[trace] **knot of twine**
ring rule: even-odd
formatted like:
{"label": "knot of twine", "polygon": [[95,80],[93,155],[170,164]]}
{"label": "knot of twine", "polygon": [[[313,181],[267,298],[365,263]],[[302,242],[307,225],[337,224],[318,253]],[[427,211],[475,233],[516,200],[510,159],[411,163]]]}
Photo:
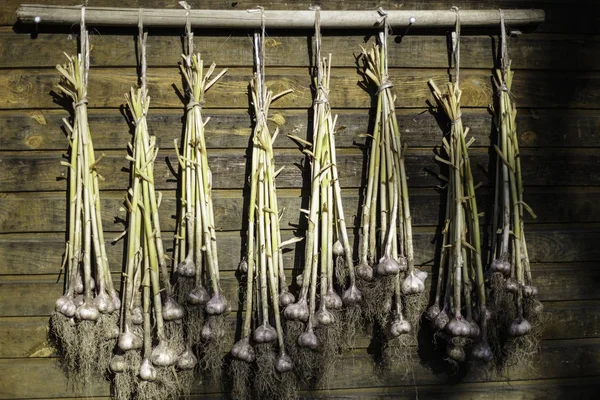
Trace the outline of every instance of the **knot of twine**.
{"label": "knot of twine", "polygon": [[88,100],[87,98],[83,98],[82,100],[73,103],[73,108],[75,109],[85,104],[88,104]]}
{"label": "knot of twine", "polygon": [[146,118],[146,111],[142,112],[141,116],[134,121],[132,122],[134,126],[138,126],[141,122],[142,120]]}
{"label": "knot of twine", "polygon": [[460,121],[462,116],[462,113],[460,113],[455,119],[450,121],[450,124],[453,125],[454,125]]}
{"label": "knot of twine", "polygon": [[392,82],[388,80],[386,80],[382,82],[382,83],[378,88],[376,94],[378,94],[382,92],[384,90],[390,88],[394,87],[393,86]]}
{"label": "knot of twine", "polygon": [[188,111],[196,107],[198,107],[201,109],[203,105],[203,102],[198,102],[194,100],[190,100],[186,105],[186,110],[188,110]]}

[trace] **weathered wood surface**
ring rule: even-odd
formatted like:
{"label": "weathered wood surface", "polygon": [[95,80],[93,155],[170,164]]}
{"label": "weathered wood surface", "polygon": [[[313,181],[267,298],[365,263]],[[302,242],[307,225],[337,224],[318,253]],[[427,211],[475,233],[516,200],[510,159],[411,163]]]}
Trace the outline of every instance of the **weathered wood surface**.
{"label": "weathered wood surface", "polygon": [[[564,264],[532,264],[532,273],[535,277],[535,281],[540,293],[539,298],[543,301],[583,300],[591,300],[600,299],[600,294],[595,285],[591,284],[600,282],[600,266],[582,263]],[[29,316],[39,316],[48,315],[54,310],[54,302],[63,292],[63,283],[54,276],[4,276],[0,282],[0,303],[3,307],[0,311],[0,317]],[[221,284],[226,298],[232,301],[232,310],[238,310],[235,302],[238,297],[239,284],[233,271],[223,271],[221,275]],[[426,282],[426,290],[429,294],[430,278]],[[431,267],[424,267],[424,271],[431,272]],[[119,275],[115,273],[115,282]]]}
{"label": "weathered wood surface", "polygon": [[[600,162],[600,155],[597,151],[580,149],[575,150],[559,149],[541,152],[523,148],[521,155],[525,185],[540,186],[590,186],[600,184],[600,174],[594,173]],[[0,154],[0,162],[4,172],[0,180],[0,192],[34,191],[38,192],[65,190],[67,169],[60,164],[62,152],[9,152]],[[233,189],[240,190],[245,186],[247,162],[244,149],[225,149],[209,153],[209,162],[213,175],[213,188],[218,189]],[[409,149],[406,153],[406,169],[410,187],[436,187],[441,183],[437,176],[440,170],[430,149]],[[299,150],[283,149],[276,152],[274,158],[276,167],[286,167],[277,178],[277,188],[298,188],[308,184],[308,169],[298,167],[305,164],[304,156]],[[103,159],[96,168],[105,179],[101,184],[102,190],[123,190],[128,186],[129,174],[125,151],[107,151]],[[339,149],[337,157],[337,165],[340,172],[340,186],[347,188],[359,188],[362,184],[363,175],[362,171],[365,161],[359,149]],[[176,180],[170,167],[178,168],[175,150],[162,149],[155,162],[154,181],[157,190],[176,188]],[[470,152],[474,181],[488,184],[486,171],[490,158],[487,149],[472,149]]]}
{"label": "weathered wood surface", "polygon": [[[600,70],[600,40],[593,36],[573,36],[532,34],[521,36],[510,40],[509,54],[514,61],[512,65],[514,69],[541,69],[546,70],[559,69]],[[29,35],[17,34],[7,30],[0,30],[0,53],[4,68],[54,67],[57,63],[65,63],[65,57],[57,48],[69,54],[76,52],[77,36],[72,34],[42,34],[33,39]],[[426,65],[430,68],[444,68],[448,67],[447,40],[443,35],[435,36],[408,35],[401,40],[391,41],[388,48],[388,62],[395,67],[416,68]],[[253,61],[252,42],[247,34],[231,35],[227,32],[217,36],[199,35],[195,37],[196,49],[207,63],[215,62],[218,67],[251,66]],[[98,32],[94,31],[91,37],[91,65],[95,67],[136,66],[135,42],[130,35],[105,34],[101,27]],[[290,31],[290,36],[269,36],[266,40],[266,65],[270,67],[309,66],[313,63],[308,56],[312,46],[309,36]],[[495,64],[497,41],[488,36],[461,36],[461,68],[493,68]],[[333,58],[333,66],[356,67],[355,55],[360,52],[359,45],[371,46],[374,41],[372,37],[365,41],[363,36],[350,36],[328,35],[326,31],[321,42],[323,55],[331,53]],[[181,38],[176,35],[155,35],[151,33],[147,44],[148,64],[150,68],[160,66],[174,68],[181,59]],[[355,48],[348,48],[348,43],[354,43]],[[553,57],[556,52],[562,57]]]}
{"label": "weathered wood surface", "polygon": [[[531,225],[526,230],[530,260],[536,263],[595,263],[600,257],[600,228],[595,225],[583,225],[568,227],[561,225]],[[64,250],[64,236],[60,234],[18,234],[14,235],[0,235],[0,275],[37,275],[58,274]],[[225,271],[236,270],[241,257],[242,241],[240,232],[217,232],[220,268]],[[432,227],[416,227],[414,231],[415,261],[416,265],[431,265],[434,259],[436,232]],[[122,270],[123,240],[114,245],[107,245],[107,251],[111,268],[115,273]],[[284,250],[284,261],[289,268],[302,262],[301,258],[296,260],[294,251]],[[166,249],[172,249],[172,233],[163,232]],[[283,237],[294,237],[293,231],[283,231]],[[110,240],[114,235],[107,234],[106,240]],[[27,261],[22,258],[24,254],[28,255]],[[354,240],[351,234],[350,241]]]}
{"label": "weathered wood surface", "polygon": [[[513,78],[512,91],[519,100],[519,107],[584,108],[594,108],[600,101],[600,74],[592,72],[521,71]],[[60,106],[50,94],[56,91],[57,73],[49,69],[9,69],[0,74],[0,86],[7,89],[0,94],[0,109],[31,108],[55,108]],[[136,68],[94,68],[89,72],[89,107],[118,107],[123,104],[123,94],[129,91],[131,86],[137,83]],[[427,101],[434,102],[427,84],[428,79],[433,79],[439,86],[448,81],[447,71],[443,69],[417,69],[391,68],[390,79],[395,86],[398,107],[425,107]],[[311,77],[307,68],[267,68],[267,86],[275,93],[289,89],[295,91],[274,102],[271,108],[309,108],[312,102]],[[227,74],[207,92],[205,106],[209,108],[220,107],[248,109],[248,84],[252,75],[252,68],[230,68]],[[332,68],[329,99],[333,108],[365,108],[370,106],[371,100],[369,93],[357,85],[361,78],[355,68]],[[152,107],[173,107],[182,108],[182,103],[173,85],[181,86],[181,79],[178,69],[174,68],[152,68],[148,70],[148,86]],[[461,73],[462,107],[487,107],[493,98],[490,70],[466,70]]]}
{"label": "weathered wood surface", "polygon": [[[548,340],[589,338],[600,337],[600,300],[584,300],[582,301],[553,301],[544,303],[546,314],[548,318],[542,339]],[[49,319],[46,315],[42,317],[6,317],[0,318],[0,358],[52,357],[55,353],[52,347],[47,341]],[[355,348],[367,348],[371,339],[368,335],[360,333],[355,342]],[[230,315],[231,328],[235,330],[235,315]],[[229,343],[225,348],[230,348],[233,343]]]}
{"label": "weathered wood surface", "polygon": [[[536,110],[520,109],[517,118],[520,148],[595,147],[600,146],[600,117],[596,111],[568,110]],[[66,150],[67,142],[63,129],[62,118],[68,118],[68,112],[60,110],[34,110],[30,111],[0,111],[0,149],[21,151],[30,150]],[[204,116],[212,118],[206,126],[206,144],[209,149],[228,148],[247,148],[252,130],[252,118],[245,110],[205,110]],[[93,136],[95,149],[99,151],[124,149],[131,140],[127,121],[118,109],[95,109],[89,111],[89,123]],[[443,122],[441,128],[435,116],[426,109],[398,110],[398,121],[403,139],[410,148],[439,146],[445,129]],[[336,145],[340,148],[355,147],[366,142],[366,138],[359,136],[366,134],[373,119],[368,110],[341,109],[333,111],[338,115],[338,127],[343,128],[336,133]],[[148,118],[150,133],[156,136],[159,148],[172,149],[174,140],[181,141],[184,110],[162,110],[158,109],[150,111]],[[296,143],[285,135],[290,134],[306,139],[311,125],[311,112],[302,110],[281,110],[276,112],[285,118],[285,124],[279,127],[280,133],[274,144],[274,148],[297,148]],[[472,147],[487,147],[490,143],[490,135],[493,129],[492,116],[486,108],[463,110],[463,123],[470,128],[470,134],[477,139]],[[278,127],[272,122],[271,130]]]}
{"label": "weathered wood surface", "polygon": [[[0,212],[0,233],[51,232],[63,233],[66,228],[66,200],[63,192],[51,192],[47,193],[10,193],[0,194],[2,205]],[[535,210],[537,218],[533,219],[528,213],[525,217],[527,224],[581,223],[593,223],[600,222],[600,210],[596,206],[600,201],[600,190],[594,187],[569,189],[552,187],[546,188],[531,187],[527,190],[525,198],[527,204]],[[214,191],[215,228],[220,231],[239,231],[244,223],[244,195],[238,191]],[[410,203],[414,226],[436,226],[441,218],[440,204],[445,204],[445,197],[433,189],[424,189],[416,188],[410,192]],[[279,189],[278,194],[278,204],[281,209],[285,209],[280,223],[283,228],[306,224],[299,210],[306,207],[309,198],[298,189]],[[103,229],[108,232],[115,232],[124,229],[123,221],[127,218],[123,206],[124,193],[112,191],[101,193]],[[359,190],[346,189],[342,190],[343,202],[348,228],[360,227],[360,205]],[[161,229],[165,231],[173,231],[175,227],[176,194],[173,190],[162,192],[160,220]],[[479,210],[491,213],[493,201],[491,191],[487,188],[481,188],[477,195]],[[488,218],[482,217],[481,222],[485,222]]]}
{"label": "weathered wood surface", "polygon": [[[402,379],[404,371],[383,375],[373,375],[372,359],[362,352],[346,356],[344,363],[344,374],[337,374],[330,380],[330,389],[377,388],[404,384],[414,392],[414,385],[430,385],[450,383],[461,377],[463,383],[473,383],[487,381],[506,382],[506,376],[496,377],[481,370],[471,370],[464,376],[449,376],[444,372],[442,360],[431,366],[437,374],[424,365],[415,362],[411,378]],[[541,351],[542,356],[538,356],[534,359],[533,368],[518,366],[511,371],[511,378],[519,380],[568,378],[591,378],[600,375],[600,342],[596,339],[582,339],[575,341],[544,341]],[[65,377],[58,367],[54,359],[32,358],[15,360],[7,359],[0,360],[4,380],[11,384],[0,385],[0,397],[5,398],[37,398],[70,397],[75,394],[67,388]],[[92,382],[86,387],[88,396],[108,396],[108,384],[101,382]],[[205,393],[217,393],[222,390],[216,385],[208,384],[200,389]],[[30,382],[44,382],[44,385],[31,385]],[[20,378],[27,376],[27,381]]]}
{"label": "weathered wood surface", "polygon": [[[505,0],[484,0],[476,2],[471,1],[465,4],[459,4],[465,8],[473,9],[522,8],[543,8],[546,12],[546,21],[538,27],[538,31],[561,32],[580,32],[584,33],[599,32],[597,24],[596,3],[592,0],[576,0],[578,7],[572,7],[573,2],[566,0],[529,0],[525,1]],[[447,10],[457,3],[446,0],[427,1],[417,0],[405,1],[401,3],[393,0],[380,1],[372,0],[351,1],[341,0],[309,2],[305,1],[291,2],[283,0],[266,0],[260,3],[267,9],[290,9],[305,10],[312,5],[320,5],[325,9],[331,10],[342,9],[376,9],[381,6],[390,9],[440,9]],[[225,9],[248,9],[255,8],[256,4],[249,0],[237,1],[212,0],[202,2],[202,8]],[[0,7],[0,25],[12,25],[16,23],[15,11],[22,2],[19,0],[6,0]],[[127,6],[135,7],[160,8],[177,8],[177,4],[164,0],[139,0]],[[68,0],[37,0],[41,4],[74,5]],[[123,6],[119,0],[103,0],[101,4],[105,6]],[[573,24],[573,18],[578,18],[577,24]]]}

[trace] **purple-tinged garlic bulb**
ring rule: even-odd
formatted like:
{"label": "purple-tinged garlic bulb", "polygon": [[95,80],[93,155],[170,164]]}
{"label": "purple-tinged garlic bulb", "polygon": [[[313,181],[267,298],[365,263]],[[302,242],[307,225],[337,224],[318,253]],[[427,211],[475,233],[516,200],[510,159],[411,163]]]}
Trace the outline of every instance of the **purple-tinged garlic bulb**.
{"label": "purple-tinged garlic bulb", "polygon": [[425,288],[423,281],[418,278],[413,271],[407,275],[402,284],[402,293],[409,295],[412,294],[418,294],[424,292]]}
{"label": "purple-tinged garlic bulb", "polygon": [[116,354],[111,359],[109,365],[110,370],[114,373],[120,373],[125,372],[126,368],[127,370],[127,366],[124,355]]}
{"label": "purple-tinged garlic bulb", "polygon": [[341,297],[332,289],[328,289],[326,293],[326,294],[322,300],[327,308],[334,310],[338,310],[342,308],[343,307],[343,303]]}
{"label": "purple-tinged garlic bulb", "polygon": [[243,338],[237,342],[232,346],[231,353],[233,357],[239,360],[244,361],[249,363],[254,361],[256,357],[255,358],[255,353],[252,347],[249,342],[249,338]]}
{"label": "purple-tinged garlic bulb", "polygon": [[352,306],[357,305],[362,302],[363,298],[362,293],[353,283],[348,289],[343,292],[342,297],[343,304],[347,306]]}
{"label": "purple-tinged garlic bulb", "polygon": [[466,358],[466,354],[464,348],[461,346],[456,345],[452,343],[448,343],[446,351],[448,356],[448,357],[457,362],[463,362]]}
{"label": "purple-tinged garlic bulb", "polygon": [[165,321],[174,321],[182,319],[185,315],[185,311],[183,307],[171,296],[167,296],[165,301],[163,302],[162,309],[162,316]]}
{"label": "purple-tinged garlic bulb", "polygon": [[340,257],[345,255],[345,253],[344,248],[342,244],[338,239],[334,244],[332,250],[333,254],[337,257]]}
{"label": "purple-tinged garlic bulb", "polygon": [[509,276],[510,274],[510,263],[508,262],[505,253],[498,258],[492,261],[490,268],[491,272],[497,272],[502,274],[505,276]]}
{"label": "purple-tinged garlic bulb", "polygon": [[138,325],[142,325],[144,321],[144,318],[142,308],[138,306],[133,309],[131,316],[131,320],[133,324]]}
{"label": "purple-tinged garlic bulb", "polygon": [[177,361],[178,355],[176,351],[168,345],[165,340],[160,340],[158,345],[152,349],[151,356],[151,360],[154,365],[163,367],[173,365]]}
{"label": "purple-tinged garlic bulb", "polygon": [[480,335],[481,331],[478,324],[475,321],[471,320],[472,321],[467,321],[469,325],[470,329],[470,332],[468,336],[474,338],[478,337]]}
{"label": "purple-tinged garlic bulb", "polygon": [[142,380],[147,381],[152,381],[156,380],[157,376],[157,372],[155,367],[152,364],[148,358],[144,359],[141,365],[139,372],[139,376]]}
{"label": "purple-tinged garlic bulb", "polygon": [[294,295],[291,293],[286,289],[282,289],[278,297],[278,300],[281,307],[286,307],[291,304],[294,303],[295,299]]}
{"label": "purple-tinged garlic bulb", "polygon": [[505,287],[508,292],[516,294],[519,290],[520,288],[519,284],[513,279],[509,278],[506,280]]}
{"label": "purple-tinged garlic bulb", "polygon": [[277,331],[267,322],[257,327],[253,332],[253,338],[256,343],[269,343],[275,341],[277,338]]}
{"label": "purple-tinged garlic bulb", "polygon": [[111,313],[115,311],[114,305],[110,297],[105,291],[101,291],[94,299],[94,304],[100,313],[106,314],[107,313]]}
{"label": "purple-tinged garlic bulb", "polygon": [[245,274],[244,275],[248,273],[248,264],[246,259],[245,258],[241,260],[238,266],[238,269],[241,274]]}
{"label": "purple-tinged garlic bulb", "polygon": [[135,349],[139,349],[143,346],[143,342],[142,338],[132,332],[126,327],[124,332],[119,336],[118,342],[118,346],[121,351],[126,352]]}
{"label": "purple-tinged garlic bulb", "polygon": [[84,297],[81,293],[73,298],[73,301],[76,307],[77,308],[83,305],[85,301]]}
{"label": "purple-tinged garlic bulb", "polygon": [[184,260],[177,265],[176,272],[179,276],[190,278],[190,277],[194,277],[196,273],[196,268],[191,256],[192,255],[188,255]]}
{"label": "purple-tinged garlic bulb", "polygon": [[325,305],[323,304],[316,313],[315,316],[318,323],[325,326],[329,325],[335,321],[335,318],[333,314],[328,310],[327,309]]}
{"label": "purple-tinged garlic bulb", "polygon": [[176,363],[176,367],[181,370],[193,370],[197,363],[197,359],[191,350],[189,346],[186,346],[186,349],[181,353],[177,359]]}
{"label": "purple-tinged garlic bulb", "polygon": [[521,317],[514,319],[509,327],[508,332],[510,336],[515,337],[523,336],[529,333],[531,329],[531,324],[525,319]]}
{"label": "purple-tinged garlic bulb", "polygon": [[398,274],[400,271],[400,264],[389,255],[385,254],[385,255],[381,257],[374,271],[380,276],[390,276]]}
{"label": "purple-tinged garlic bulb", "polygon": [[307,301],[305,297],[296,302],[297,303],[290,304],[286,307],[284,311],[284,315],[287,320],[294,321],[300,321],[304,322],[308,321],[309,315],[309,311]]}
{"label": "purple-tinged garlic bulb", "polygon": [[488,341],[480,341],[474,345],[471,351],[471,353],[474,358],[488,362],[492,361],[493,355],[491,348],[487,342]]}
{"label": "purple-tinged garlic bulb", "polygon": [[74,316],[77,308],[73,300],[72,296],[66,294],[56,300],[55,306],[55,310],[65,316],[70,318]]}
{"label": "purple-tinged garlic bulb", "polygon": [[532,298],[537,296],[538,292],[538,290],[536,286],[530,285],[527,285],[523,286],[523,296],[526,298]]}
{"label": "purple-tinged garlic bulb", "polygon": [[284,373],[292,370],[293,368],[293,363],[290,357],[284,351],[280,351],[280,352],[275,361],[275,367],[276,371],[280,373]]}
{"label": "purple-tinged garlic bulb", "polygon": [[210,296],[208,292],[204,286],[200,286],[195,288],[194,288],[187,294],[186,299],[187,303],[193,305],[204,305],[210,300]]}
{"label": "purple-tinged garlic bulb", "polygon": [[361,279],[365,281],[371,281],[373,278],[373,268],[368,265],[368,264],[363,262],[356,266],[356,275]]}
{"label": "purple-tinged garlic bulb", "polygon": [[225,298],[220,291],[215,293],[211,299],[206,303],[205,310],[209,315],[221,315],[225,313],[228,309],[228,303]]}
{"label": "purple-tinged garlic bulb", "polygon": [[418,269],[414,269],[414,273],[417,278],[422,282],[424,283],[428,276],[428,273],[424,271]]}
{"label": "purple-tinged garlic bulb", "polygon": [[461,317],[454,317],[446,324],[445,329],[450,335],[455,336],[461,336],[465,337],[470,335],[471,331],[471,328],[468,322]]}
{"label": "purple-tinged garlic bulb", "polygon": [[93,304],[89,304],[86,302],[76,309],[75,316],[78,320],[97,321],[100,315],[98,310]]}
{"label": "purple-tinged garlic bulb", "polygon": [[394,338],[396,338],[411,331],[411,326],[408,321],[401,317],[396,317],[390,325],[389,331],[391,336]]}
{"label": "purple-tinged garlic bulb", "polygon": [[300,347],[307,348],[314,351],[318,349],[319,347],[319,341],[317,337],[312,330],[310,330],[299,335],[297,342]]}

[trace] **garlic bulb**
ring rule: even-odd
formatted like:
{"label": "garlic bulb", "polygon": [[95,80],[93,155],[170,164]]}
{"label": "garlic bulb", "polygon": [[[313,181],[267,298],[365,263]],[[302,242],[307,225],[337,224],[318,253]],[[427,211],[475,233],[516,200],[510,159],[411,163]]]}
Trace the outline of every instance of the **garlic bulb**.
{"label": "garlic bulb", "polygon": [[248,273],[248,264],[246,259],[242,259],[239,264],[238,267],[239,272],[244,275]]}
{"label": "garlic bulb", "polygon": [[438,304],[436,303],[429,307],[425,313],[426,318],[431,321],[434,321],[437,316],[439,315],[441,310],[440,309]]}
{"label": "garlic bulb", "polygon": [[529,333],[531,329],[531,325],[526,319],[522,318],[517,318],[513,321],[509,327],[509,335],[515,337],[523,336]]}
{"label": "garlic bulb", "polygon": [[135,307],[132,312],[131,316],[131,320],[133,324],[138,325],[142,325],[144,320],[142,308],[140,307]]}
{"label": "garlic bulb", "polygon": [[375,269],[376,273],[381,276],[389,276],[398,274],[400,271],[400,267],[399,263],[390,256],[386,254],[382,257],[381,257]]}
{"label": "garlic bulb", "polygon": [[470,329],[470,332],[468,336],[471,337],[475,338],[479,336],[481,332],[481,331],[478,324],[474,321],[470,320],[472,321],[467,321],[469,325]]}
{"label": "garlic bulb", "polygon": [[523,286],[523,294],[525,298],[529,298],[536,297],[538,293],[538,290],[536,286],[530,285],[527,285]]}
{"label": "garlic bulb", "polygon": [[407,275],[402,284],[402,293],[409,295],[412,294],[418,294],[424,292],[425,286],[423,282],[415,274],[413,270],[412,272]]}
{"label": "garlic bulb", "polygon": [[191,253],[181,262],[177,265],[176,272],[179,275],[183,277],[194,277],[196,273],[196,267],[192,259]]}
{"label": "garlic bulb", "polygon": [[177,361],[178,355],[176,351],[168,345],[165,340],[160,340],[158,345],[152,349],[151,356],[151,360],[153,365],[160,366],[168,366],[173,365]]}
{"label": "garlic bulb", "polygon": [[212,298],[206,303],[205,310],[208,314],[213,315],[220,315],[225,313],[228,309],[228,304],[221,292],[217,292],[219,293],[214,294]]}
{"label": "garlic bulb", "polygon": [[144,359],[141,365],[139,372],[139,376],[142,380],[147,381],[152,381],[156,380],[157,376],[157,372],[155,367],[152,364],[149,359]]}
{"label": "garlic bulb", "polygon": [[231,353],[234,358],[244,361],[249,363],[255,361],[255,354],[254,350],[250,344],[248,338],[243,338],[237,342],[232,346]]}
{"label": "garlic bulb", "polygon": [[325,305],[323,304],[319,309],[315,315],[317,322],[321,325],[329,325],[335,321],[335,318],[333,314],[328,310],[327,309]]}
{"label": "garlic bulb", "polygon": [[164,321],[173,321],[182,319],[185,315],[185,311],[183,307],[171,296],[167,296],[162,306],[162,313]]}
{"label": "garlic bulb", "polygon": [[340,257],[345,255],[345,252],[342,244],[338,239],[334,244],[332,250],[333,254],[337,257]]}
{"label": "garlic bulb", "polygon": [[466,354],[464,349],[462,346],[458,346],[451,343],[448,343],[447,348],[447,355],[453,360],[457,362],[463,362],[466,358]]}
{"label": "garlic bulb", "polygon": [[100,313],[106,314],[107,313],[111,313],[115,311],[114,305],[111,299],[107,293],[102,290],[94,299],[94,304]]}
{"label": "garlic bulb", "polygon": [[508,292],[516,294],[518,292],[520,288],[518,283],[514,280],[510,278],[509,278],[506,280],[505,287]]}
{"label": "garlic bulb", "polygon": [[117,290],[112,289],[109,293],[109,295],[111,299],[114,306],[115,310],[120,310],[121,306],[121,302],[119,296],[119,294],[115,291]]}
{"label": "garlic bulb", "polygon": [[454,317],[449,321],[445,327],[446,332],[454,336],[469,336],[471,332],[471,328],[468,322],[461,317]]}
{"label": "garlic bulb", "polygon": [[506,276],[510,275],[510,264],[507,260],[505,255],[503,253],[503,255],[496,259],[492,261],[490,268],[491,272],[497,272],[501,273]]}
{"label": "garlic bulb", "polygon": [[358,277],[365,281],[371,281],[373,278],[373,268],[371,268],[368,264],[364,263],[359,263],[361,264],[357,265],[355,270]]}
{"label": "garlic bulb", "polygon": [[195,288],[194,288],[187,294],[186,299],[187,303],[191,305],[204,305],[210,300],[210,296],[208,292],[204,286],[200,286]]}
{"label": "garlic bulb", "polygon": [[394,338],[396,338],[403,334],[407,334],[411,331],[411,327],[410,323],[406,320],[400,317],[397,317],[390,325],[390,335]]}
{"label": "garlic bulb", "polygon": [[342,308],[343,304],[341,297],[332,289],[328,289],[326,293],[326,294],[322,300],[327,308],[334,310],[338,310]]}
{"label": "garlic bulb", "polygon": [[89,304],[86,302],[76,309],[75,316],[78,320],[97,321],[100,314],[97,308],[93,304]]}
{"label": "garlic bulb", "polygon": [[424,283],[428,276],[428,273],[426,272],[415,268],[414,271],[415,276],[422,282]]}
{"label": "garlic bulb", "polygon": [[291,304],[295,301],[295,299],[294,295],[287,290],[286,289],[282,289],[278,297],[279,303],[281,307],[285,307]]}
{"label": "garlic bulb", "polygon": [[123,355],[115,354],[111,359],[109,365],[110,370],[114,373],[121,373],[125,371],[127,367],[126,360],[125,362],[125,358]]}
{"label": "garlic bulb", "polygon": [[66,294],[65,295],[56,300],[55,306],[55,310],[60,313],[69,318],[74,316],[77,308],[74,302],[72,297]]}
{"label": "garlic bulb", "polygon": [[[74,289],[75,289],[75,293],[79,294],[83,294],[85,290],[85,285],[84,287],[83,279],[81,274],[78,274]],[[94,278],[90,278],[90,290],[94,290],[95,288],[95,282]]]}
{"label": "garlic bulb", "polygon": [[308,321],[309,315],[309,311],[307,302],[306,298],[301,298],[298,302],[291,304],[286,307],[284,311],[284,315],[287,320],[294,321],[300,321],[304,322]]}
{"label": "garlic bulb", "polygon": [[319,347],[319,342],[317,337],[312,330],[307,332],[303,332],[298,338],[298,345],[301,347],[308,348],[312,350],[317,350]]}
{"label": "garlic bulb", "polygon": [[480,341],[473,346],[471,353],[474,358],[482,360],[486,362],[490,362],[493,358],[493,354],[491,348],[487,342],[488,341]]}
{"label": "garlic bulb", "polygon": [[267,321],[265,323],[256,328],[253,332],[253,338],[256,343],[269,343],[275,341],[277,338],[277,332]]}
{"label": "garlic bulb", "polygon": [[176,367],[181,370],[190,370],[194,368],[197,363],[197,359],[191,350],[189,346],[187,346],[183,353],[181,353],[177,359]]}
{"label": "garlic bulb", "polygon": [[141,338],[126,328],[124,332],[120,334],[118,341],[118,347],[124,352],[134,349],[139,349],[143,346],[143,342]]}
{"label": "garlic bulb", "polygon": [[445,309],[442,309],[435,317],[432,321],[432,325],[438,330],[445,330],[445,329],[447,325],[450,321],[449,315],[447,313]]}
{"label": "garlic bulb", "polygon": [[77,308],[84,304],[84,296],[80,294],[73,298],[73,301],[75,305]]}
{"label": "garlic bulb", "polygon": [[361,291],[353,284],[348,289],[343,292],[342,297],[343,304],[347,306],[353,306],[358,304],[362,301],[363,297]]}
{"label": "garlic bulb", "polygon": [[285,352],[281,351],[275,361],[275,367],[276,371],[280,373],[284,373],[292,370],[293,368],[293,363],[291,359]]}

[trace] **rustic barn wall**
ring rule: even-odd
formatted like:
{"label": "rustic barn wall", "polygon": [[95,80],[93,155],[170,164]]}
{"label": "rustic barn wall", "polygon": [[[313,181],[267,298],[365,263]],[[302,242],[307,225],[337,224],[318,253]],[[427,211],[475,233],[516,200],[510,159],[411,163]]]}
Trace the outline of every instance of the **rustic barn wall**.
{"label": "rustic barn wall", "polygon": [[[411,374],[376,377],[370,372],[372,351],[367,337],[362,337],[331,382],[331,389],[306,395],[351,398],[498,398],[533,399],[591,398],[600,386],[600,114],[600,13],[595,1],[544,0],[421,1],[321,0],[323,9],[373,9],[380,5],[389,9],[510,8],[544,8],[548,20],[534,32],[512,39],[509,45],[515,71],[514,91],[520,108],[518,121],[527,200],[539,217],[526,220],[534,276],[550,318],[534,368],[514,367],[506,377],[469,369],[450,372],[431,350],[421,350]],[[45,28],[34,34],[15,24],[15,11],[21,0],[3,0],[0,11],[0,398],[66,398],[79,396],[69,389],[46,340],[48,318],[63,287],[57,279],[64,247],[66,190],[65,169],[59,163],[67,145],[60,119],[69,115],[53,95],[58,78],[54,65],[64,62],[62,52],[75,53],[77,27]],[[208,94],[205,113],[211,116],[207,136],[216,190],[214,194],[224,286],[232,299],[237,286],[234,274],[240,254],[245,155],[251,126],[246,92],[252,69],[251,39],[244,32],[197,33],[195,44],[204,59],[230,71]],[[391,75],[398,98],[399,122],[409,146],[407,163],[414,219],[417,263],[429,271],[434,255],[434,240],[440,205],[432,148],[440,143],[441,131],[426,105],[432,100],[425,82],[431,77],[440,83],[448,80],[446,40],[444,36],[416,31],[389,46]],[[119,211],[128,179],[125,147],[131,136],[121,112],[124,92],[136,83],[134,31],[103,30],[93,32],[89,97],[90,123],[97,152],[106,154],[98,169],[106,179],[102,184],[103,222],[108,238],[122,231],[124,214]],[[299,167],[304,158],[286,134],[306,135],[311,99],[309,61],[310,36],[272,32],[267,41],[267,80],[274,91],[293,87],[294,91],[274,105],[287,120],[275,144],[277,164],[287,166],[278,179],[280,201],[287,209],[281,225],[290,231],[300,220],[298,209],[304,197],[305,177]],[[354,57],[366,36],[340,32],[323,36],[323,51],[333,53],[331,102],[345,130],[340,134],[338,159],[349,224],[358,213],[363,157],[360,146],[369,123],[370,99],[359,86]],[[153,101],[148,123],[162,150],[156,162],[156,187],[164,192],[161,218],[168,239],[174,229],[175,181],[169,166],[176,163],[172,142],[181,135],[183,106],[174,87],[182,88],[177,66],[181,51],[179,30],[148,36],[149,91]],[[493,98],[490,77],[497,41],[491,36],[465,34],[462,41],[463,116],[477,140],[472,154],[476,178],[484,183],[479,190],[480,207],[488,211],[492,203],[487,173],[491,118],[486,108]],[[177,7],[175,0],[90,0],[93,6]],[[256,1],[191,0],[192,6],[218,9],[255,7]],[[261,4],[270,9],[307,9],[309,1],[264,0]],[[116,280],[122,260],[122,244],[107,247]],[[107,383],[91,381],[86,394],[100,399],[110,396]],[[197,398],[220,397],[221,387],[209,385],[196,388]],[[38,0],[38,3],[73,5],[74,0]],[[422,334],[422,349],[432,348],[431,338]],[[294,263],[294,252],[286,254],[290,270]]]}

